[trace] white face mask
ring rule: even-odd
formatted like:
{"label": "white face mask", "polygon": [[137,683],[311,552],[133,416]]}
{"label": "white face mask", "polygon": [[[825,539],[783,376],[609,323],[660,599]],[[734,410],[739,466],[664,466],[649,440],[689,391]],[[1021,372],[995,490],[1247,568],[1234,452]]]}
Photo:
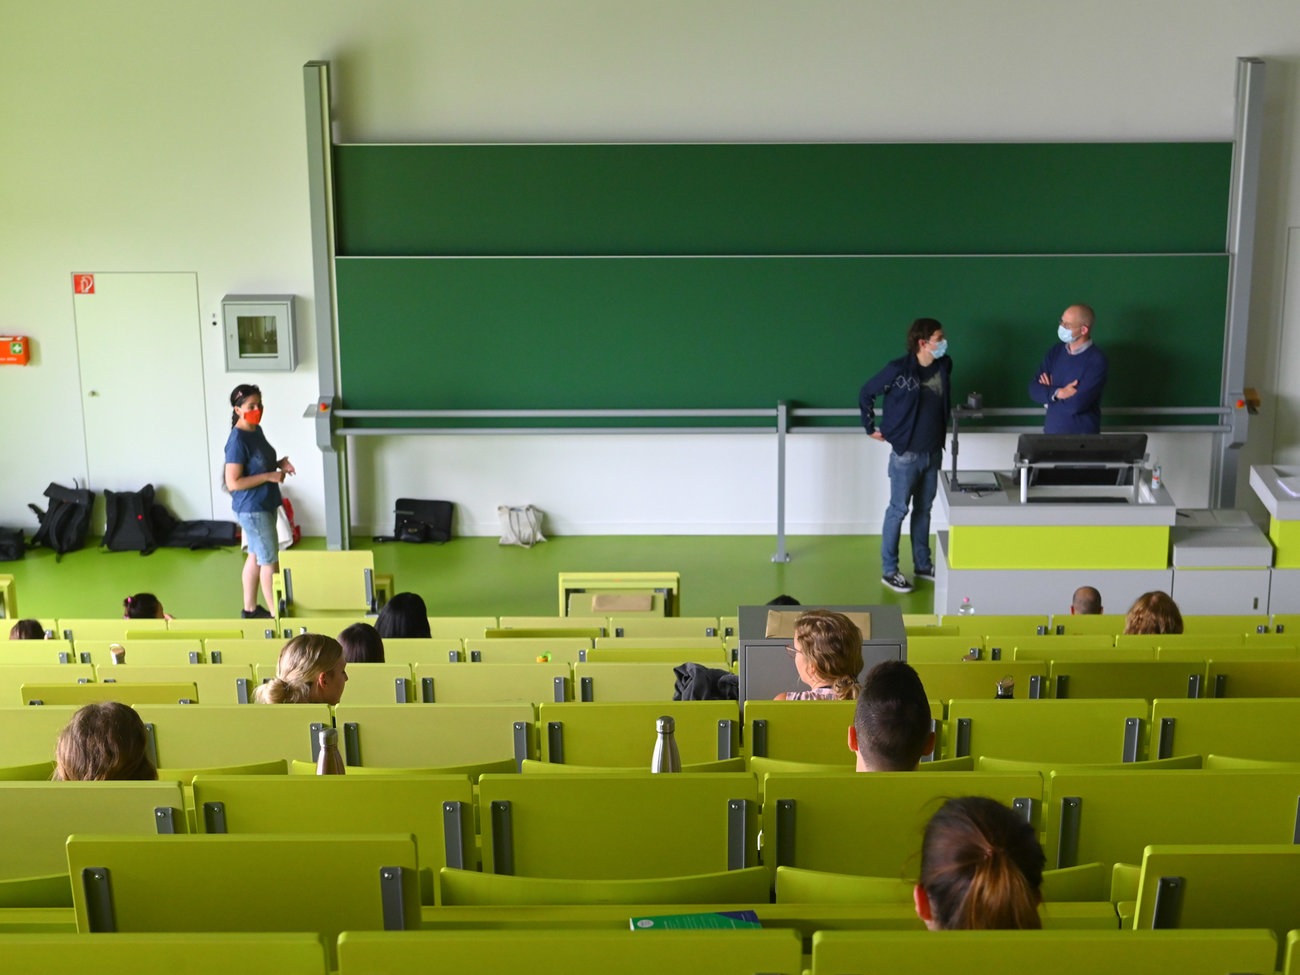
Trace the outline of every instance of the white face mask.
{"label": "white face mask", "polygon": [[946,339],[942,339],[932,344],[931,353],[936,359],[941,358],[946,354],[948,347],[948,343]]}
{"label": "white face mask", "polygon": [[1070,344],[1075,340],[1073,332],[1063,324],[1058,326],[1058,337],[1063,343]]}

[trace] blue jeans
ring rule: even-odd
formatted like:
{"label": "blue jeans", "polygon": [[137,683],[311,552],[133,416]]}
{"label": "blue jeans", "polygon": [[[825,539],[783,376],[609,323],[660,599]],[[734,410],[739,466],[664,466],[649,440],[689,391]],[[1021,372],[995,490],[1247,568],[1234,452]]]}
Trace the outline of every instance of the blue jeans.
{"label": "blue jeans", "polygon": [[255,558],[259,566],[274,565],[278,560],[277,511],[235,512],[236,518],[243,530],[243,535],[249,551]]}
{"label": "blue jeans", "polygon": [[914,569],[926,569],[934,567],[929,542],[931,510],[937,489],[938,474],[942,464],[942,449],[928,453],[922,452],[891,453],[888,466],[890,485],[890,501],[883,521],[881,551],[883,575],[891,575],[899,571],[899,550],[902,523],[910,505],[912,510],[910,529]]}

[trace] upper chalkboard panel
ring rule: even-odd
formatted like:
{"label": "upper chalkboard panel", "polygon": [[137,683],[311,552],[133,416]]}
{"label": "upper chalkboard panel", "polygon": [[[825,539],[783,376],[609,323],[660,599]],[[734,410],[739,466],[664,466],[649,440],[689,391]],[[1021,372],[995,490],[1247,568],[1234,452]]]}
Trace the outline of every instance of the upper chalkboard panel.
{"label": "upper chalkboard panel", "polygon": [[1206,407],[1220,404],[1228,269],[1226,235],[1231,145],[1220,143],[1153,144],[397,145],[334,148],[340,374],[344,406],[357,409],[711,409],[771,407],[780,399],[818,407],[853,408],[858,386],[886,360],[901,354],[904,331],[914,316],[937,317],[950,333],[959,391],[980,390],[989,406],[1030,406],[1025,388],[1067,303],[1086,300],[1098,309],[1097,340],[1112,357],[1105,407]]}
{"label": "upper chalkboard panel", "polygon": [[1223,252],[1225,245],[1231,145],[1223,143],[1032,144],[415,145],[339,146],[335,151],[338,253],[345,256],[984,254]]}

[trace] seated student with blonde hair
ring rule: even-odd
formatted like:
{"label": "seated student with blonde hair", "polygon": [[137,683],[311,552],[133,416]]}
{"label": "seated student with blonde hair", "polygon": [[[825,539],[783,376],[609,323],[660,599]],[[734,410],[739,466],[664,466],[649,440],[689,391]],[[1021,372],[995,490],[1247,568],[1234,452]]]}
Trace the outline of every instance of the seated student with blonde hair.
{"label": "seated student with blonde hair", "polygon": [[59,735],[56,746],[56,766],[53,777],[57,781],[86,781],[93,780],[144,781],[157,780],[157,771],[149,757],[145,727],[137,713],[125,704],[110,701],[92,703],[80,708]]}
{"label": "seated student with blonde hair", "polygon": [[278,657],[276,676],[256,689],[254,696],[256,703],[323,703],[334,705],[339,703],[347,680],[346,663],[342,647],[336,639],[322,634],[306,633],[293,638],[284,645]]}
{"label": "seated student with blonde hair", "polygon": [[1128,611],[1123,634],[1181,634],[1183,630],[1183,621],[1181,613],[1177,605],[1170,595],[1162,591],[1150,591],[1139,596]]}
{"label": "seated student with blonde hair", "polygon": [[1045,857],[1033,827],[1011,809],[987,797],[968,796],[948,799],[930,820],[924,832],[919,879],[914,891],[916,913],[930,930],[975,929],[1041,929],[1038,908],[1042,901],[1041,888]]}
{"label": "seated student with blonde hair", "polygon": [[838,700],[857,699],[859,692],[858,680],[863,666],[861,630],[846,616],[833,611],[817,609],[802,613],[795,621],[793,643],[786,648],[793,659],[800,679],[809,686],[809,690],[783,692],[775,696],[775,700]]}
{"label": "seated student with blonde hair", "polygon": [[916,771],[923,756],[933,752],[935,739],[929,701],[919,676],[911,666],[900,660],[888,660],[875,665],[866,676],[856,704],[854,722],[848,729],[848,746],[857,756],[856,770],[860,772]]}

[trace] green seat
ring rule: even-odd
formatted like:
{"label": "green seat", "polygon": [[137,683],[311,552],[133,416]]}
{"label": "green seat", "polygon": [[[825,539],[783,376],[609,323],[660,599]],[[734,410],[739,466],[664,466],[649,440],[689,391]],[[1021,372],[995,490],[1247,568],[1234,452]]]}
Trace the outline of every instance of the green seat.
{"label": "green seat", "polygon": [[[73,905],[71,883],[65,867],[56,873],[32,877],[15,878],[11,879],[0,877],[0,925],[7,922],[5,915],[11,915],[22,926],[18,930],[31,931],[39,930],[52,932],[63,929],[53,926],[69,916]],[[49,922],[49,918],[45,918],[46,923],[37,923],[28,928],[23,922],[37,920],[31,917],[33,910],[54,909],[49,912],[60,921]],[[75,930],[74,924],[67,930]],[[4,937],[0,934],[0,945]]]}
{"label": "green seat", "polygon": [[114,662],[110,648],[114,643],[126,650],[125,661],[129,664],[140,664],[154,666],[176,666],[207,663],[202,642],[199,638],[180,639],[165,635],[157,638],[141,639],[124,638],[118,640],[77,638],[73,643],[79,662],[112,666]]}
{"label": "green seat", "polygon": [[1045,820],[1045,848],[1049,866],[1066,867],[1088,862],[1139,863],[1144,847],[1150,844],[1223,843],[1291,843],[1297,830],[1297,798],[1300,794],[1300,771],[1222,771],[1200,770],[1123,771],[1063,770],[1051,773],[1047,780],[1047,806]]}
{"label": "green seat", "polygon": [[[234,633],[238,633],[240,639],[265,639],[267,630],[275,630],[275,621],[268,619],[254,619],[215,617],[175,619],[167,621],[167,631],[185,635],[200,634],[202,639],[217,638],[234,638]],[[147,634],[151,639],[155,634]]]}
{"label": "green seat", "polygon": [[750,700],[745,703],[744,718],[746,751],[754,756],[824,764],[838,764],[846,755],[852,758],[853,753],[848,749],[847,730],[853,724],[856,701],[776,701]]}
{"label": "green seat", "polygon": [[0,781],[50,781],[54,770],[55,764],[52,760],[11,766],[0,767]]}
{"label": "green seat", "polygon": [[1067,660],[1053,659],[1049,678],[1050,696],[1058,699],[1121,698],[1142,698],[1150,701],[1156,698],[1199,697],[1203,695],[1206,670],[1204,661],[1154,661],[1098,662],[1081,659]]}
{"label": "green seat", "polygon": [[[578,663],[666,663],[676,665],[684,663],[698,663],[711,668],[731,669],[731,653],[722,643],[706,646],[679,647],[643,646],[624,647],[618,645],[619,641],[607,637],[596,641],[596,648],[579,652]],[[632,638],[627,638],[622,642],[631,642]]]}
{"label": "green seat", "polygon": [[1280,660],[1212,660],[1208,662],[1205,697],[1225,698],[1300,697],[1300,659]]}
{"label": "green seat", "polygon": [[464,657],[467,662],[488,664],[509,663],[523,664],[534,663],[549,656],[549,663],[572,664],[578,661],[580,653],[592,646],[592,639],[585,637],[549,637],[543,636],[533,638],[491,639],[481,637],[465,641]]}
{"label": "green seat", "polygon": [[26,700],[21,689],[24,684],[46,683],[75,685],[79,682],[91,683],[95,680],[94,668],[88,664],[61,664],[57,662],[37,665],[0,665],[0,708],[26,706]]}
{"label": "green seat", "polygon": [[610,637],[617,638],[659,637],[675,637],[695,639],[704,638],[721,638],[721,634],[718,617],[692,616],[669,617],[637,616],[626,616],[612,613],[609,617]]}
{"label": "green seat", "polygon": [[1052,659],[1055,654],[1062,652],[1077,654],[1088,652],[1108,652],[1114,649],[1114,638],[1107,634],[1041,635],[991,634],[984,640],[991,658],[996,648],[1001,650],[1002,659]]}
{"label": "green seat", "polygon": [[812,939],[812,975],[848,975],[865,972],[943,971],[968,972],[1052,971],[1053,975],[1095,975],[1099,972],[1141,973],[1145,975],[1222,975],[1226,972],[1272,972],[1271,953],[1277,953],[1274,939],[1264,931],[1139,932],[1060,930],[1029,931],[977,931],[950,933],[884,931],[878,932],[820,931]]}
{"label": "green seat", "polygon": [[1183,630],[1185,634],[1203,634],[1207,633],[1241,635],[1257,633],[1268,633],[1271,627],[1271,621],[1269,615],[1251,614],[1183,614]]}
{"label": "green seat", "polygon": [[228,664],[212,664],[198,665],[188,664],[155,666],[135,663],[129,655],[126,663],[120,666],[97,664],[95,668],[98,681],[116,683],[121,685],[141,683],[180,683],[193,684],[198,694],[198,700],[205,704],[237,704],[250,702],[255,684],[252,669],[246,665]]}
{"label": "green seat", "polygon": [[[781,866],[776,870],[775,899],[777,903],[912,903],[915,881],[909,879],[863,876]],[[1042,890],[1043,899],[1048,902],[1104,901],[1108,898],[1109,871],[1105,865],[1097,862],[1064,869],[1049,869],[1044,871]]]}
{"label": "green seat", "polygon": [[[780,866],[890,878],[914,878],[919,867],[919,850],[924,826],[946,797],[965,795],[985,795],[1017,809],[1038,829],[1037,815],[1043,794],[1043,779],[1037,772],[972,774],[966,772],[898,773],[846,775],[770,774],[765,777],[763,817],[764,860],[772,874]],[[851,823],[854,836],[870,839],[845,842],[845,823]]]}
{"label": "green seat", "polygon": [[281,617],[275,625],[277,638],[283,641],[304,633],[319,633],[331,636],[335,636],[346,627],[355,623],[368,623],[372,625],[376,622],[376,616],[357,612],[351,612],[341,615],[332,615],[328,614],[314,615],[307,613],[297,614],[287,617]]}
{"label": "green seat", "polygon": [[186,831],[181,787],[175,782],[37,782],[11,781],[0,783],[0,877],[7,879],[35,877],[65,872],[64,844],[71,833],[90,830],[116,834],[151,834]]}
{"label": "green seat", "polygon": [[294,759],[313,760],[318,744],[317,732],[331,723],[330,708],[323,704],[277,705],[236,705],[206,704],[198,706],[147,704],[135,708],[151,732],[157,766],[169,768],[209,768]]}
{"label": "green seat", "polygon": [[575,664],[573,670],[574,699],[579,701],[610,702],[652,701],[669,702],[673,700],[677,679],[675,668],[681,661],[675,664],[663,662],[591,662]]}
{"label": "green seat", "polygon": [[1174,754],[1222,754],[1240,757],[1300,762],[1300,738],[1294,732],[1300,725],[1300,698],[1228,698],[1224,699],[1180,700],[1156,699],[1152,705],[1151,750],[1154,757],[1167,757]]}
{"label": "green seat", "polygon": [[[210,664],[217,664],[253,667],[260,665],[269,665],[274,667],[278,660],[279,654],[286,641],[278,635],[271,638],[234,639],[214,638],[204,641],[204,650]],[[273,619],[262,622],[274,624]]]}
{"label": "green seat", "polygon": [[[58,735],[71,719],[77,708],[69,706],[23,707],[19,706],[0,706],[0,741],[4,742],[5,765],[22,765],[52,760]],[[15,691],[15,702],[20,694],[20,685]]]}
{"label": "green seat", "polygon": [[392,579],[375,574],[373,553],[365,549],[337,551],[305,551],[296,548],[279,552],[279,570],[273,578],[277,617],[337,616],[361,617],[376,613],[392,589]]}
{"label": "green seat", "polygon": [[45,975],[84,975],[92,970],[100,975],[138,975],[142,973],[183,971],[188,975],[227,975],[236,971],[246,975],[326,975],[326,952],[317,935],[301,933],[248,934],[244,933],[190,933],[178,934],[76,934],[17,933],[0,936],[0,953],[13,972],[41,972]]}
{"label": "green seat", "polygon": [[[406,663],[353,663],[346,666],[347,681],[343,698],[354,704],[370,704],[375,705],[409,703],[418,700],[418,693],[412,679],[412,668]],[[276,665],[258,664],[255,669],[258,684],[274,678],[277,669]]]}
{"label": "green seat", "polygon": [[386,661],[390,663],[406,663],[412,665],[457,662],[463,658],[463,646],[459,638],[447,636],[427,638],[391,638],[383,640]]}
{"label": "green seat", "polygon": [[1052,632],[1058,635],[1082,635],[1105,634],[1115,637],[1123,632],[1127,618],[1125,613],[1110,613],[1108,614],[1061,614],[1052,616]]}
{"label": "green seat", "polygon": [[535,877],[613,879],[676,877],[756,866],[759,813],[758,782],[753,774],[659,775],[647,772],[600,772],[583,775],[484,775],[479,782],[483,872]]}
{"label": "green seat", "polygon": [[[1155,661],[1158,649],[1153,645],[1144,643],[1133,645],[1099,646],[1077,645],[1075,641],[1094,639],[1086,636],[1080,637],[1063,636],[1015,648],[1012,655],[1014,660],[1044,660],[1102,662],[1132,662]],[[1059,643],[1052,643],[1051,640],[1059,640]]]}
{"label": "green seat", "polygon": [[532,663],[429,663],[417,665],[414,670],[416,700],[426,703],[466,704],[515,702],[532,703],[569,699],[571,671],[567,663]]}
{"label": "green seat", "polygon": [[[1143,856],[1133,927],[1139,929],[1268,928],[1280,940],[1292,928],[1300,914],[1300,845],[1148,845]],[[1271,970],[1280,970],[1283,959],[1280,945]]]}
{"label": "green seat", "polygon": [[975,768],[981,772],[1037,771],[1043,775],[1045,781],[1050,773],[1056,771],[1084,772],[1099,771],[1120,771],[1124,772],[1199,769],[1204,765],[1201,755],[1176,756],[1164,759],[1150,759],[1124,763],[1064,763],[1047,760],[1025,760],[1007,759],[982,755],[975,761]]}
{"label": "green seat", "polygon": [[1039,677],[1043,686],[1043,696],[1047,696],[1046,685],[1049,669],[1047,661],[1009,661],[1009,654],[1000,661],[981,660],[937,663],[916,663],[912,665],[920,678],[928,697],[933,701],[949,701],[953,699],[977,699],[982,696],[993,697],[997,692],[997,684],[1004,677],[1010,676],[1015,681],[1015,696],[1028,698],[1032,691],[1032,678]]}
{"label": "green seat", "polygon": [[499,619],[495,616],[434,617],[430,616],[429,621],[431,638],[461,640],[472,637],[479,638],[488,629],[493,629],[499,627]]}
{"label": "green seat", "polygon": [[[604,766],[584,766],[561,763],[555,763],[529,759],[520,763],[518,771],[524,774],[557,774],[566,775],[599,772],[609,772],[611,768]],[[747,765],[747,759],[738,757],[714,761],[682,765],[680,771],[684,773],[742,772],[752,771]]]}
{"label": "green seat", "polygon": [[442,903],[449,906],[594,904],[715,904],[763,902],[769,897],[769,877],[764,867],[755,867],[691,876],[634,879],[546,878],[487,873],[471,870],[444,868],[441,872]]}
{"label": "green seat", "polygon": [[[192,782],[197,775],[215,776],[224,775],[282,776],[287,774],[288,764],[283,758],[265,762],[213,767],[195,767],[189,768],[165,767],[157,769],[159,780],[178,782],[182,787],[190,790],[187,798],[192,800]],[[317,773],[315,764],[311,763],[312,774]],[[189,800],[187,807],[192,813],[193,805]]]}
{"label": "green seat", "polygon": [[197,828],[202,833],[409,833],[415,836],[421,879],[422,900],[430,905],[438,901],[435,890],[437,873],[443,866],[474,867],[476,861],[472,787],[467,776],[400,775],[396,776],[199,776],[193,781]]}
{"label": "green seat", "polygon": [[969,656],[974,655],[979,659],[985,659],[984,641],[981,635],[952,635],[920,636],[907,635],[906,661],[914,666],[924,663],[952,663],[961,662]]}
{"label": "green seat", "polygon": [[112,641],[120,642],[124,640],[128,629],[138,630],[153,629],[161,631],[167,629],[167,621],[162,619],[129,619],[111,617],[109,618],[58,618],[55,635],[74,642],[79,640]]}
{"label": "green seat", "polygon": [[348,765],[425,768],[476,764],[534,757],[532,742],[534,706],[520,703],[489,704],[369,705],[341,704],[335,707],[335,718]]}
{"label": "green seat", "polygon": [[801,968],[801,941],[795,932],[788,930],[675,931],[668,936],[636,931],[540,930],[530,931],[421,931],[397,935],[347,934],[339,942],[340,975],[369,975],[426,970],[430,959],[436,959],[440,972],[527,972],[531,975],[568,975],[576,971],[614,971],[627,975],[661,975],[665,972],[693,969],[716,975],[752,975],[757,972],[799,975]]}
{"label": "green seat", "polygon": [[81,684],[47,683],[22,684],[21,695],[24,704],[65,705],[83,706],[89,703],[105,701],[115,701],[134,707],[144,704],[196,703],[200,700],[194,681],[183,682],[179,681],[152,683],[141,683],[108,681]]}
{"label": "green seat", "polygon": [[974,614],[966,616],[958,614],[944,614],[941,618],[941,625],[957,627],[962,636],[998,634],[1009,635],[1014,634],[1027,635],[1048,633],[1051,621],[1047,615],[1020,614],[996,614],[990,615]]}
{"label": "green seat", "polygon": [[73,644],[67,640],[24,640],[22,641],[9,641],[0,657],[0,668],[6,669],[17,666],[50,666],[74,663],[76,659]]}
{"label": "green seat", "polygon": [[73,834],[67,842],[67,862],[72,881],[77,928],[79,932],[314,931],[331,953],[341,931],[411,929],[419,927],[418,874],[414,839],[411,835],[297,834],[203,835],[136,837]]}
{"label": "green seat", "polygon": [[733,757],[739,754],[739,708],[735,701],[667,701],[663,702],[587,703],[543,703],[537,708],[540,756],[545,761],[611,767],[648,768],[657,738],[656,721],[661,716],[673,716],[675,723],[675,736],[682,763],[696,763]]}
{"label": "green seat", "polygon": [[[949,703],[945,757],[990,755],[1006,758],[1074,763],[1109,763],[1142,759],[1143,725],[1151,705],[1141,699],[1054,700],[1016,700],[956,700]],[[1199,752],[1189,748],[1180,753]]]}

